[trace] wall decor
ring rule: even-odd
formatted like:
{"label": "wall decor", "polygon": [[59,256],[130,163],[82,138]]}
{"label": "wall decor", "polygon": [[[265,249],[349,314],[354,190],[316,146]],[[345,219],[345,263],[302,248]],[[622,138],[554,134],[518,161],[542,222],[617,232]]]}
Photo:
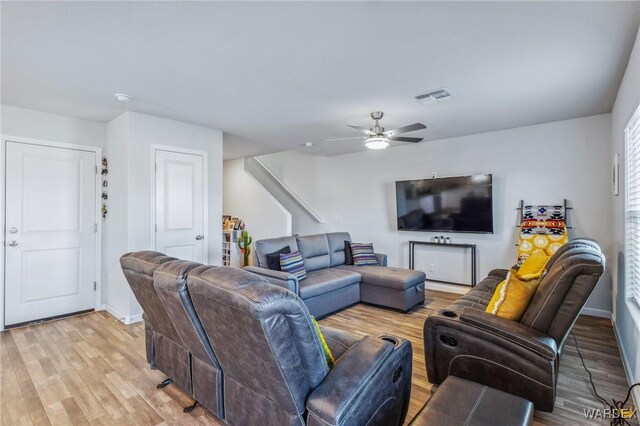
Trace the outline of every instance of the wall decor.
{"label": "wall decor", "polygon": [[102,206],[101,210],[103,219],[105,219],[108,212],[107,206],[108,194],[108,183],[107,179],[108,173],[108,162],[106,156],[103,156],[102,161],[102,173],[101,171],[102,179]]}
{"label": "wall decor", "polygon": [[614,156],[613,163],[613,178],[612,182],[613,184],[613,195],[618,197],[619,193],[619,154],[615,154]]}

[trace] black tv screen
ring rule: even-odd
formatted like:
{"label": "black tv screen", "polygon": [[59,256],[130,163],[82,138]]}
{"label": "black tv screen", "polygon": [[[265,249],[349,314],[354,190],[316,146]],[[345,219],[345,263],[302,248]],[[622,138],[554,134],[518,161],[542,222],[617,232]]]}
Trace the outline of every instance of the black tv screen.
{"label": "black tv screen", "polygon": [[413,231],[489,233],[493,233],[492,184],[492,174],[480,175],[400,181],[396,181],[397,220],[398,230]]}

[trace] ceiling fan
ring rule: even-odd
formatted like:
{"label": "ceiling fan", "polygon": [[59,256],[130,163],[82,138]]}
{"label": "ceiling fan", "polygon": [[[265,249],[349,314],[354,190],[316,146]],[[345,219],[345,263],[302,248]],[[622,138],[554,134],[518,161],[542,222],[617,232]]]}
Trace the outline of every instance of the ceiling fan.
{"label": "ceiling fan", "polygon": [[[389,146],[391,140],[395,141],[415,143],[422,141],[424,139],[422,138],[398,136],[398,135],[411,132],[418,130],[425,129],[425,125],[421,123],[416,123],[398,128],[393,130],[385,130],[385,128],[380,126],[379,122],[382,118],[384,114],[382,111],[375,111],[370,114],[375,123],[374,127],[367,129],[359,126],[351,125],[347,125],[350,127],[363,132],[368,136],[365,139],[365,146],[370,149],[383,149]],[[333,139],[337,141],[341,139]]]}

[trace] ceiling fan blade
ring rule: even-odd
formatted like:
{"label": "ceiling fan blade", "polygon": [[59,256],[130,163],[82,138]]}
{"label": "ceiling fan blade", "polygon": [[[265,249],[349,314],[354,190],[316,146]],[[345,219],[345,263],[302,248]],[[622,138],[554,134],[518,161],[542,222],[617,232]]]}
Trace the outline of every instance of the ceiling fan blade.
{"label": "ceiling fan blade", "polygon": [[368,129],[366,129],[360,126],[350,125],[347,126],[357,130],[358,130],[370,136],[374,136],[377,134]]}
{"label": "ceiling fan blade", "polygon": [[415,143],[419,142],[423,140],[423,138],[406,137],[402,137],[401,136],[397,137],[390,137],[389,139],[391,140],[403,142],[408,142]]}
{"label": "ceiling fan blade", "polygon": [[328,139],[325,140],[322,142],[344,141],[345,140],[355,140],[366,139],[366,137],[364,136],[357,136],[355,137],[338,138]]}
{"label": "ceiling fan blade", "polygon": [[418,130],[425,129],[426,127],[424,124],[420,123],[413,123],[415,124],[405,126],[392,130],[387,131],[386,130],[385,135],[390,136],[406,133]]}

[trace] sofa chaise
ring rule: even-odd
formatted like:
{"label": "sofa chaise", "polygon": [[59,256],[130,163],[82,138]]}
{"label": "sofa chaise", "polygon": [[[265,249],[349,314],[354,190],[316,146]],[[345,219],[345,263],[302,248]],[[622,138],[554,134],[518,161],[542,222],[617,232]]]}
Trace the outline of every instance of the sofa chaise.
{"label": "sofa chaise", "polygon": [[[350,234],[345,231],[315,235],[283,237],[256,241],[254,245],[255,258],[253,266],[244,267],[247,271],[263,276],[272,283],[290,290],[304,301],[312,315],[321,317],[359,302],[363,302],[406,311],[418,304],[424,303],[424,285],[426,277],[425,272],[387,266],[387,257],[383,254],[375,254],[380,266],[357,266],[345,264],[345,241],[351,242]],[[267,255],[287,246],[291,252],[297,251],[301,253],[308,276],[300,282],[294,275],[278,270],[268,269]]]}

